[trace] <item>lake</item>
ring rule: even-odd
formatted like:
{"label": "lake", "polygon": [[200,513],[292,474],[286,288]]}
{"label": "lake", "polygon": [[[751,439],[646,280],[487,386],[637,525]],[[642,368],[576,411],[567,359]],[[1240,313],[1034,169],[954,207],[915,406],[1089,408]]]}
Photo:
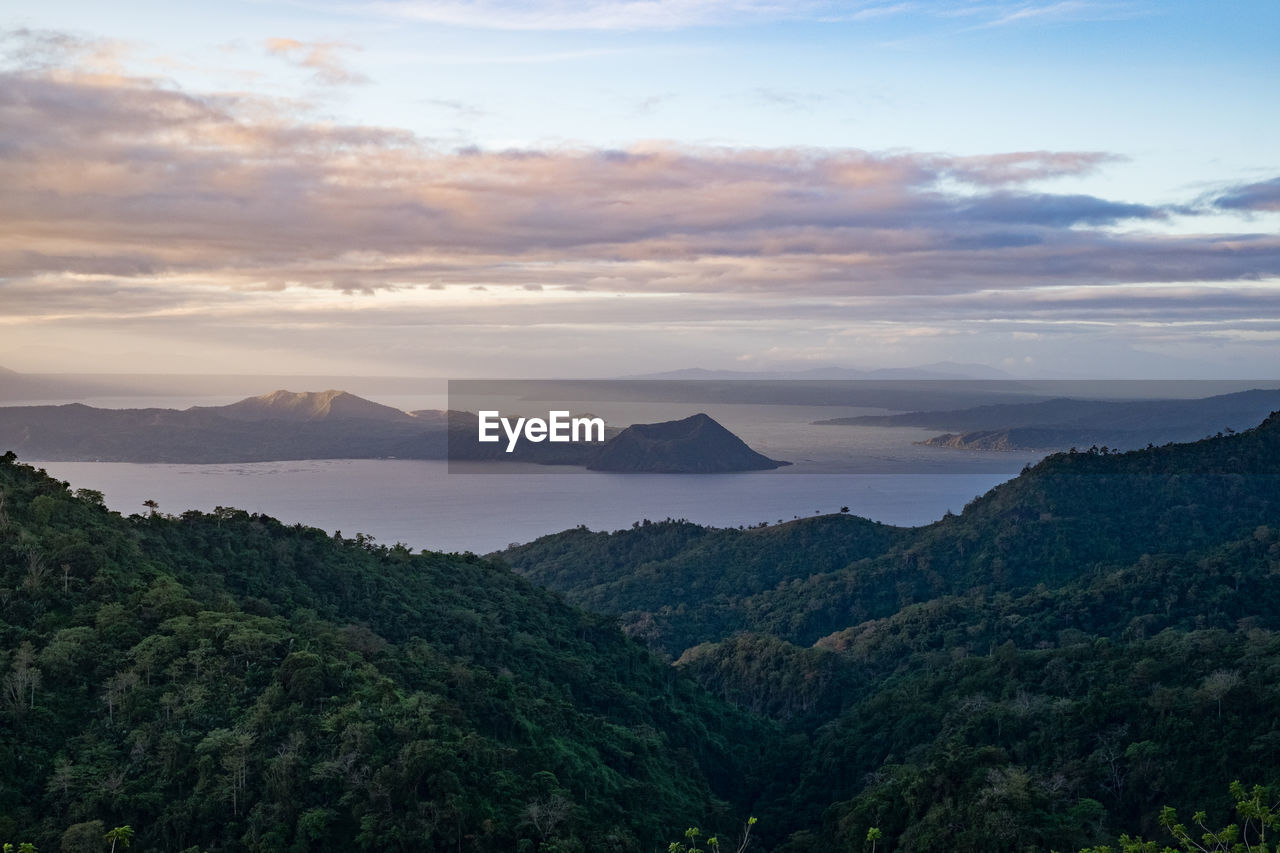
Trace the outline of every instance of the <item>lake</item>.
{"label": "lake", "polygon": [[891,524],[918,525],[936,520],[948,510],[959,512],[966,502],[1008,478],[1008,474],[786,474],[786,470],[719,475],[492,473],[474,476],[449,472],[445,461],[327,460],[223,465],[145,465],[121,463],[60,462],[40,463],[54,476],[77,487],[101,490],[109,507],[126,514],[144,511],[142,501],[156,499],[163,513],[231,506],[352,536],[360,531],[387,545],[400,541],[417,549],[484,553],[581,524],[600,531],[624,528],[641,519],[685,518],[705,525],[735,526],[849,509],[854,513]]}
{"label": "lake", "polygon": [[[621,529],[643,519],[684,518],[702,524],[734,527],[838,511],[847,505],[852,513],[891,524],[912,526],[930,523],[1011,477],[1041,455],[958,451],[915,444],[934,433],[917,429],[815,426],[811,421],[871,411],[837,407],[774,406],[721,404],[701,407],[765,455],[795,463],[776,470],[717,475],[624,474],[518,464],[399,460],[325,460],[205,465],[34,461],[73,487],[103,491],[108,507],[126,514],[143,511],[143,500],[156,500],[165,513],[230,506],[353,536],[359,531],[386,545],[402,542],[416,549],[485,553],[579,525],[598,530]],[[645,418],[687,416],[689,407],[645,405]],[[641,414],[619,405],[608,411],[611,423],[629,423]],[[378,398],[380,402],[411,409],[437,400]],[[167,406],[221,404],[221,399],[166,400]],[[138,405],[142,400],[116,401],[116,405]]]}

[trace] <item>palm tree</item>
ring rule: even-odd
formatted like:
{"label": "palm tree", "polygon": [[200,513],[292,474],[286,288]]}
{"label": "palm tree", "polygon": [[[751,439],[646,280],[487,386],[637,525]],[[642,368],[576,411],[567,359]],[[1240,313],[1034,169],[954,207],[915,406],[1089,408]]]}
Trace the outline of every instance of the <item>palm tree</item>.
{"label": "palm tree", "polygon": [[130,847],[134,835],[134,831],[130,825],[126,825],[114,828],[105,834],[104,839],[111,841],[111,853],[115,851],[117,842],[119,842],[122,849]]}

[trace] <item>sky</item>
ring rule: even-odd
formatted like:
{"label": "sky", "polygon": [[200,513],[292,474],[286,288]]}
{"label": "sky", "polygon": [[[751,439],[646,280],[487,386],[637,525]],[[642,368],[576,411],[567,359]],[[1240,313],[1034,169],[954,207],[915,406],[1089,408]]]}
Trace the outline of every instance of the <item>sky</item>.
{"label": "sky", "polygon": [[620,376],[694,367],[752,371],[897,367],[945,361],[988,364],[1016,376],[1110,378],[1278,378],[1280,330],[1280,2],[1079,0],[796,0],[570,0],[532,4],[505,0],[224,0],[216,2],[0,2],[0,366],[26,372],[274,373],[468,377]]}

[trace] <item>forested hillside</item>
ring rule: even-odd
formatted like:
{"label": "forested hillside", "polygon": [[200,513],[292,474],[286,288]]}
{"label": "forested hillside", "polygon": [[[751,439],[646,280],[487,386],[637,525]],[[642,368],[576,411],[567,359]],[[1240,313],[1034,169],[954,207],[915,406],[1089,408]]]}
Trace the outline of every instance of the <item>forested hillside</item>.
{"label": "forested hillside", "polygon": [[911,604],[975,589],[1009,592],[1066,583],[1105,563],[1126,563],[1147,554],[1192,554],[1242,536],[1280,517],[1280,418],[1274,415],[1256,429],[1184,445],[1172,445],[1121,454],[1090,451],[1055,455],[969,504],[963,513],[920,528],[897,530],[860,519],[827,517],[744,531],[708,531],[686,523],[669,521],[611,534],[565,531],[502,553],[518,572],[591,608],[621,614],[624,625],[675,657],[691,645],[747,629],[807,645],[828,634],[869,619],[886,617]]}
{"label": "forested hillside", "polygon": [[570,600],[594,611],[621,614],[628,631],[675,656],[692,644],[722,637],[747,625],[742,611],[754,598],[796,578],[840,570],[855,561],[880,555],[903,540],[908,531],[854,516],[838,515],[809,518],[785,525],[757,527],[747,531],[707,528],[685,521],[639,522],[630,530],[607,533],[578,528],[514,547],[502,554],[516,570],[538,584],[565,594]]}
{"label": "forested hillside", "polygon": [[802,649],[775,638],[743,635],[692,649],[678,663],[710,688],[746,708],[773,715],[812,740],[799,783],[765,798],[762,820],[822,829],[793,839],[793,850],[850,849],[875,825],[902,850],[1071,850],[1128,831],[1156,836],[1159,809],[1167,804],[1228,810],[1227,786],[1233,779],[1280,782],[1280,731],[1275,710],[1280,704],[1280,534],[1269,526],[1200,558],[1154,557],[1090,572],[1088,578],[1054,590],[1042,588],[1020,596],[978,591],[909,606],[891,617],[859,624]]}
{"label": "forested hillside", "polygon": [[78,491],[16,463],[10,453],[0,463],[0,734],[0,840],[33,841],[44,851],[79,848],[75,839],[101,839],[101,826],[132,825],[136,850],[265,850],[651,850],[695,821],[741,819],[773,741],[773,727],[719,702],[617,630],[610,619],[585,613],[515,577],[505,567],[468,555],[414,554],[236,511],[122,518],[102,507],[100,494]]}
{"label": "forested hillside", "polygon": [[[792,853],[862,849],[870,829],[879,829],[878,849],[910,851],[1066,851],[1114,840],[1121,831],[1159,837],[1162,805],[1231,813],[1230,781],[1280,783],[1280,445],[1280,418],[1274,415],[1254,431],[1123,454],[1094,451],[1056,455],[933,526],[886,532],[880,550],[835,556],[859,520],[828,517],[745,531],[712,531],[670,521],[609,535],[573,530],[506,553],[522,572],[599,606],[613,589],[629,629],[650,636],[711,690],[744,708],[786,725],[799,764],[775,769],[775,783],[759,800],[762,822],[792,832],[781,848]],[[740,589],[701,605],[689,588]],[[785,552],[785,571],[762,576],[754,558],[769,563]],[[640,576],[651,581],[645,596],[631,588]],[[712,640],[686,648],[693,635]]]}
{"label": "forested hillside", "polygon": [[594,608],[622,613],[626,628],[676,660],[670,666],[618,629],[615,619],[575,608],[488,558],[411,552],[231,510],[120,518],[100,498],[0,457],[0,837],[68,851],[102,849],[104,828],[130,825],[144,850],[514,850],[520,853],[663,850],[690,825],[727,829],[756,813],[755,849],[797,853],[860,849],[989,853],[1080,850],[1128,832],[1161,838],[1160,807],[1230,812],[1229,782],[1280,784],[1280,416],[1250,432],[1123,454],[1092,451],[1054,456],[933,526],[903,530],[840,514],[735,532],[668,520],[609,535],[574,529],[506,553],[522,572]]}

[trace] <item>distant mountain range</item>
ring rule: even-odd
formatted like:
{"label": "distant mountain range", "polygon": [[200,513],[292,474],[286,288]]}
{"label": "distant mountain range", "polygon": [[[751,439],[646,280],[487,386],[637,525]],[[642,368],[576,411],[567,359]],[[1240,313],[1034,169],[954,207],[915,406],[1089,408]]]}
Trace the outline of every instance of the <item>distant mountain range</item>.
{"label": "distant mountain range", "polygon": [[785,464],[760,455],[704,413],[669,423],[634,425],[612,433],[604,444],[524,442],[507,454],[502,443],[482,444],[477,441],[477,416],[468,412],[429,410],[406,412],[341,391],[295,392],[280,390],[224,406],[171,409],[101,409],[82,404],[0,407],[0,446],[32,459],[150,463],[218,463],[341,458],[382,458],[511,461],[583,466],[597,470],[678,473],[705,473],[771,469]]}
{"label": "distant mountain range", "polygon": [[796,370],[752,371],[715,370],[692,368],[626,377],[630,379],[695,380],[871,380],[1012,379],[1010,374],[983,364],[939,362],[913,367],[863,370],[833,366],[825,366]]}
{"label": "distant mountain range", "polygon": [[951,411],[920,411],[894,415],[849,417],[815,421],[822,425],[917,427],[951,431],[921,443],[960,449],[1003,450],[1059,450],[1073,447],[1106,446],[1113,449],[1132,449],[1152,444],[1191,441],[1224,431],[1247,429],[1280,407],[1280,390],[1252,390],[1198,399],[1107,401],[1059,398],[1039,402],[986,405]]}
{"label": "distant mountain range", "polygon": [[157,398],[171,397],[190,400],[201,397],[237,398],[264,387],[286,388],[295,387],[346,388],[363,395],[443,395],[447,386],[447,380],[416,377],[343,376],[276,374],[249,375],[239,374],[186,374],[26,373],[0,368],[0,401],[12,403],[65,402],[95,398]]}

